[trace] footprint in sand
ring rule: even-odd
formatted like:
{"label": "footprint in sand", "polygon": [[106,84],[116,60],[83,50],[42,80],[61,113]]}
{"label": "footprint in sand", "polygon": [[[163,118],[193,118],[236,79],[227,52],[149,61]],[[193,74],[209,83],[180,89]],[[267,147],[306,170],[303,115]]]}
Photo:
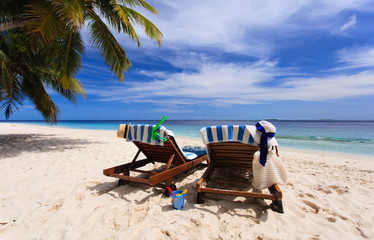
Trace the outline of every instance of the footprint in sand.
{"label": "footprint in sand", "polygon": [[333,189],[340,195],[344,193],[346,193],[350,190],[349,189],[346,185],[346,187],[343,187],[335,185],[331,185],[328,187],[331,187]]}
{"label": "footprint in sand", "polygon": [[312,212],[316,214],[319,212],[320,207],[315,204],[312,202],[311,201],[303,200],[304,203],[311,208],[312,208]]}
{"label": "footprint in sand", "polygon": [[315,190],[323,192],[326,194],[331,194],[332,192],[329,186],[323,186],[319,185],[317,189]]}
{"label": "footprint in sand", "polygon": [[52,212],[56,211],[60,208],[61,208],[62,205],[64,201],[61,199],[59,200],[57,200],[48,210],[48,212]]}
{"label": "footprint in sand", "polygon": [[316,198],[313,194],[309,193],[299,193],[299,195],[297,195],[301,198],[304,198],[305,196],[305,195],[310,198],[316,199]]}

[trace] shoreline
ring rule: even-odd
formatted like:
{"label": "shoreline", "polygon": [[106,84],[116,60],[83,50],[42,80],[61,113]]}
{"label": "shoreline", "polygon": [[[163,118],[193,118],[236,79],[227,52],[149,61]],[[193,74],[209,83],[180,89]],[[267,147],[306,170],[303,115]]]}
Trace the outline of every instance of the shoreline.
{"label": "shoreline", "polygon": [[[341,158],[354,159],[352,158],[362,161],[374,161],[374,155],[355,153],[347,152],[329,151],[310,149],[297,148],[287,147],[280,146],[280,149],[282,149],[288,152],[296,152],[312,154],[332,156],[336,156]],[[44,127],[54,129],[52,128],[63,129],[67,129],[81,131],[79,130],[86,131],[91,131],[112,132],[114,137],[116,134],[117,130],[95,129],[75,128],[63,126],[45,126],[37,124],[27,123],[4,123],[0,122],[0,126],[2,124],[13,124],[26,125],[44,128]],[[201,138],[198,138],[180,135],[176,135],[177,139],[181,139],[190,141],[199,142],[203,143],[202,142]]]}
{"label": "shoreline", "polygon": [[[196,182],[207,169],[200,167],[183,173],[173,179],[178,189],[188,189],[185,205],[182,211],[173,210],[169,199],[163,196],[163,189],[132,183],[118,187],[117,180],[103,175],[103,169],[132,161],[138,149],[132,143],[116,137],[116,131],[60,128],[10,123],[0,123],[0,193],[2,201],[0,208],[0,239],[179,239],[308,239],[312,238],[327,239],[374,239],[374,231],[372,224],[374,218],[370,210],[374,207],[374,161],[365,161],[349,156],[290,150],[285,148],[280,148],[281,159],[288,170],[288,183],[279,185],[283,193],[284,214],[279,214],[266,208],[270,201],[240,197],[208,195],[204,204],[196,204]],[[176,136],[180,146],[202,146],[202,142]]]}

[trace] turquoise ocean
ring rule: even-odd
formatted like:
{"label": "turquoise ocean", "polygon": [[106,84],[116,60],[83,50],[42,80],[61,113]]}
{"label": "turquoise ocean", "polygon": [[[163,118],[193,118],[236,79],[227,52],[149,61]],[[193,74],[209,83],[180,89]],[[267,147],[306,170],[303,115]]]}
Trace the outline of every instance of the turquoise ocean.
{"label": "turquoise ocean", "polygon": [[[373,156],[374,161],[374,121],[338,121],[330,120],[312,121],[278,120],[268,120],[276,126],[277,131],[275,136],[281,146],[300,149],[330,151],[344,153],[349,153],[369,155]],[[201,139],[200,129],[207,126],[224,125],[255,125],[259,120],[250,120],[246,121],[242,120],[166,120],[161,124],[178,135]],[[61,127],[85,129],[117,130],[119,124],[127,123],[138,124],[157,124],[159,120],[152,121],[148,120],[82,120],[66,121],[62,120],[52,127]],[[50,125],[42,121],[0,121],[3,122],[9,122],[28,123],[49,126]]]}

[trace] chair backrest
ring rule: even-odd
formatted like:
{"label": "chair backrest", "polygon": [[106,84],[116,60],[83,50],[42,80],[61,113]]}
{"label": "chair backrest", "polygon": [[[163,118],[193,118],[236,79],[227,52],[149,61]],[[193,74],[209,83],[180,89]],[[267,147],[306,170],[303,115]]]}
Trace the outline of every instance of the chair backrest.
{"label": "chair backrest", "polygon": [[207,147],[207,151],[210,162],[214,168],[223,168],[240,169],[251,170],[254,153],[259,150],[258,143],[254,139],[249,130],[250,126],[240,125],[224,125],[222,126],[213,126],[202,128],[201,131],[202,138]]}
{"label": "chair backrest", "polygon": [[251,145],[238,142],[222,142],[220,143],[212,143],[207,145],[207,150],[209,158],[213,168],[222,168],[237,169],[252,170],[252,164],[254,153],[259,150],[259,147]]}
{"label": "chair backrest", "polygon": [[133,141],[133,142],[146,157],[154,162],[167,163],[172,155],[173,154],[175,154],[172,164],[175,165],[179,165],[184,164],[186,160],[183,154],[180,150],[175,141],[174,137],[169,135],[165,134],[166,139],[168,140],[162,145],[153,145],[146,143],[138,141]]}
{"label": "chair backrest", "polygon": [[[158,138],[152,137],[152,132],[156,125],[140,124],[136,124],[130,125],[131,124],[127,125],[128,130],[125,137],[127,141],[138,141],[149,144],[154,145],[164,145],[163,141],[162,141]],[[159,126],[155,132],[157,134],[160,136],[164,136],[166,133],[167,129],[163,126]]]}
{"label": "chair backrest", "polygon": [[[186,163],[186,161],[192,160],[196,157],[199,157],[195,153],[191,152],[185,152],[179,147],[177,142],[172,131],[168,130],[163,126],[159,126],[155,132],[159,137],[152,137],[152,132],[156,125],[138,124],[133,125],[129,124],[121,124],[118,129],[117,133],[117,137],[124,138],[128,141],[132,141],[143,153],[146,157],[155,162],[167,163],[172,155],[175,154],[172,164],[175,165],[180,165]],[[164,137],[168,140],[165,143],[160,137]]]}

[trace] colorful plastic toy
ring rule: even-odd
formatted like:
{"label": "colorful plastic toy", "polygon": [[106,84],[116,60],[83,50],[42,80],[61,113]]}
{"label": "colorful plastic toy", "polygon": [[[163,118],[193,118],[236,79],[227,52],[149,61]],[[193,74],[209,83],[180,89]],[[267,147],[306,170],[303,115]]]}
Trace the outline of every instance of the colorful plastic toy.
{"label": "colorful plastic toy", "polygon": [[172,196],[172,204],[175,209],[180,210],[184,207],[185,197],[185,193],[187,192],[186,188],[184,191],[180,190],[178,190],[173,192],[175,196]]}

